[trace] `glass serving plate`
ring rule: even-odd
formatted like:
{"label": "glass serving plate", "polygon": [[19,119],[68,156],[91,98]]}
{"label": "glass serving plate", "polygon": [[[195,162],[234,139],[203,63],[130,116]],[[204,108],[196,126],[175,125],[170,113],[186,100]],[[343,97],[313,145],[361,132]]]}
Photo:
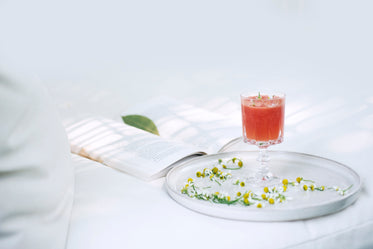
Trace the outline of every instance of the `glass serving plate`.
{"label": "glass serving plate", "polygon": [[[166,187],[170,196],[176,201],[182,205],[195,211],[211,216],[238,220],[257,221],[284,221],[306,219],[325,215],[340,211],[357,200],[362,183],[359,175],[349,167],[335,161],[312,155],[292,152],[276,151],[270,151],[272,172],[281,178],[294,182],[296,186],[289,186],[286,192],[283,192],[287,199],[281,203],[276,201],[275,205],[264,204],[262,208],[252,205],[248,206],[235,204],[229,205],[190,197],[181,191],[187,183],[189,178],[195,179],[196,185],[201,179],[196,176],[196,172],[200,172],[205,168],[217,167],[222,171],[231,174],[231,179],[245,179],[249,173],[253,173],[257,164],[257,151],[236,152],[228,152],[205,156],[193,159],[170,170],[166,178]],[[244,166],[238,170],[229,170],[221,168],[221,164],[217,163],[220,158],[223,162],[233,158],[240,158]],[[316,187],[325,186],[325,191],[304,191],[303,184],[310,186],[311,182],[303,182],[299,184],[294,180],[298,177],[313,180]],[[234,186],[230,183],[226,185],[226,191],[234,193],[239,191],[243,193],[250,189],[248,185],[244,187],[238,185]],[[213,186],[210,190],[218,186],[220,192],[224,192],[225,185]],[[262,189],[254,189],[253,192],[264,193]],[[343,190],[348,189],[343,195],[337,190]]]}

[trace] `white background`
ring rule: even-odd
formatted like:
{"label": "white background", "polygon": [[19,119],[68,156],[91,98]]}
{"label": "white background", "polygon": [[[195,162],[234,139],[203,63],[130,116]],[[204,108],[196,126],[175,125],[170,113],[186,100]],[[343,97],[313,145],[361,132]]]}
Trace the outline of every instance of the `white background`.
{"label": "white background", "polygon": [[371,97],[368,92],[359,90],[369,87],[373,77],[371,73],[373,53],[372,17],[371,13],[372,1],[320,1],[290,0],[246,1],[157,1],[81,0],[49,1],[45,0],[23,1],[1,1],[0,14],[0,42],[1,60],[12,61],[35,73],[44,83],[59,86],[84,82],[87,88],[97,87],[112,91],[127,103],[147,98],[153,95],[164,94],[185,97],[204,97],[207,91],[210,96],[235,96],[244,89],[275,88],[290,94],[303,94],[292,90],[295,84],[302,87],[303,91],[313,90],[324,98],[339,95],[348,88],[350,94],[341,98]]}

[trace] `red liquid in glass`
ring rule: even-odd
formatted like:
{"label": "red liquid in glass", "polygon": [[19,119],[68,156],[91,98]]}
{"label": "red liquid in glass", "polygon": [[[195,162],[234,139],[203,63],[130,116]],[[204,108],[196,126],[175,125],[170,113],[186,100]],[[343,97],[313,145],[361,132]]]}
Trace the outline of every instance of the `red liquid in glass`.
{"label": "red liquid in glass", "polygon": [[242,111],[243,133],[247,140],[262,141],[279,140],[281,141],[283,136],[285,103],[285,99],[275,96],[271,97],[264,95],[259,98],[255,96],[243,98],[241,104]]}

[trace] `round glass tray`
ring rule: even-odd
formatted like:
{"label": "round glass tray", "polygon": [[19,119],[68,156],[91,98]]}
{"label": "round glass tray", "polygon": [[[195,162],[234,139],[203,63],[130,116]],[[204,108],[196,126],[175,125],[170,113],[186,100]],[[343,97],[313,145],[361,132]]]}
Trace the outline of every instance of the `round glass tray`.
{"label": "round glass tray", "polygon": [[[359,175],[349,167],[335,161],[324,158],[306,154],[292,152],[274,151],[269,151],[271,171],[281,179],[288,179],[289,183],[284,193],[282,185],[273,190],[273,186],[269,188],[273,193],[277,191],[287,198],[283,199],[273,197],[276,203],[271,203],[265,199],[256,203],[255,199],[260,200],[263,194],[270,194],[265,192],[263,187],[256,188],[247,184],[242,187],[241,181],[245,182],[246,178],[255,171],[258,163],[256,159],[258,155],[257,151],[240,152],[236,151],[205,156],[193,159],[174,168],[166,176],[166,187],[170,196],[180,204],[195,211],[212,216],[238,220],[261,221],[285,221],[312,218],[340,211],[356,201],[362,184]],[[206,168],[212,169],[215,167],[224,175],[229,174],[229,181],[211,179],[207,176],[202,178],[196,176],[196,172],[202,172]],[[181,190],[190,185],[201,186],[203,194],[211,196],[204,199],[192,197]],[[243,162],[242,168],[235,170],[224,169],[223,163],[235,158]],[[243,197],[244,193],[256,193],[255,197],[250,197],[250,205],[245,205]],[[228,200],[241,199],[236,202],[227,204]],[[303,178],[300,184],[295,180],[299,177]],[[237,192],[242,193],[241,197],[237,197]],[[262,207],[258,209],[258,203],[262,203]],[[311,185],[314,185],[315,189],[311,190]],[[215,194],[215,202],[211,197]],[[307,185],[307,190],[304,190],[304,185]]]}

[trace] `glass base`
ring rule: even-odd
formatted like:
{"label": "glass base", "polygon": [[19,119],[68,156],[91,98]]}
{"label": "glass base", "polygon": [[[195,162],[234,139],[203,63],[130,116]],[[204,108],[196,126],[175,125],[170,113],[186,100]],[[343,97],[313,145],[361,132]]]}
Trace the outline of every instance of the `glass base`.
{"label": "glass base", "polygon": [[280,185],[282,181],[280,177],[276,176],[274,176],[270,173],[264,176],[252,176],[247,178],[246,180],[249,185],[253,187],[270,187]]}
{"label": "glass base", "polygon": [[254,139],[249,139],[244,136],[243,137],[244,142],[250,144],[255,145],[260,148],[268,148],[269,146],[278,144],[283,142],[283,136],[279,136],[279,138],[274,140],[262,141],[258,141]]}

